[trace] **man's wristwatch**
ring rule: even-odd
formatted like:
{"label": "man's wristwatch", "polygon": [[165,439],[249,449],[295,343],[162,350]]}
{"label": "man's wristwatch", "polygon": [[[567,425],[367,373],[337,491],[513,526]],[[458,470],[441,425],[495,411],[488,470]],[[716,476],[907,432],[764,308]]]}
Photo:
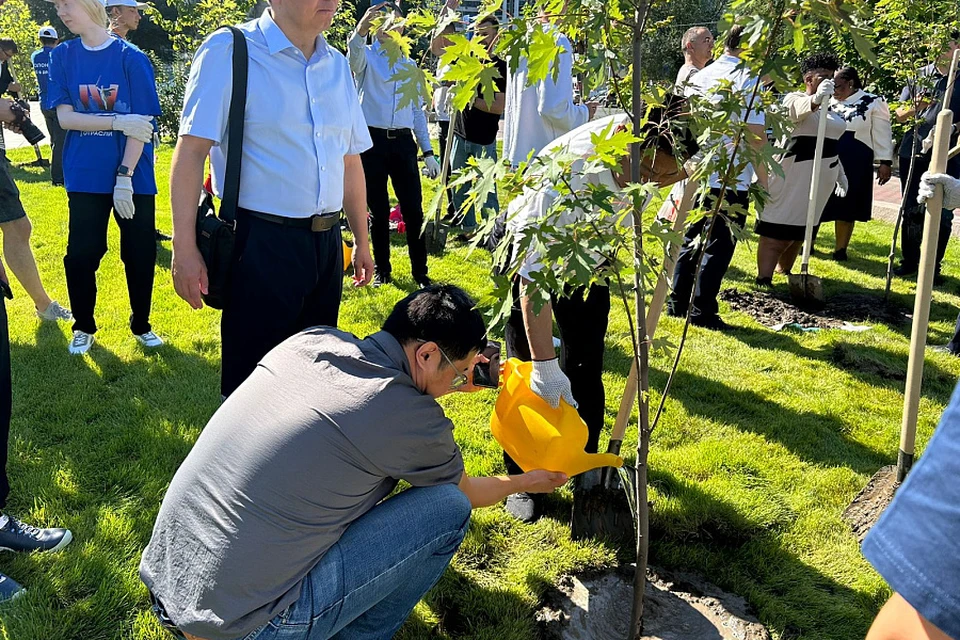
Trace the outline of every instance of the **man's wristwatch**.
{"label": "man's wristwatch", "polygon": [[434,156],[435,154],[433,150],[428,150],[423,152],[423,158],[425,159],[428,157]]}
{"label": "man's wristwatch", "polygon": [[124,165],[119,165],[117,172],[117,176],[122,177],[133,177],[134,171],[130,168]]}

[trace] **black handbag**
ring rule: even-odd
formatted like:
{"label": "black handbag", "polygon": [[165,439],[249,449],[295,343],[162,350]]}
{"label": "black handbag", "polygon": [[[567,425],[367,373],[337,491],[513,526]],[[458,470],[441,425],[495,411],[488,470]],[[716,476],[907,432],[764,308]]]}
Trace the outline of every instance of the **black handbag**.
{"label": "black handbag", "polygon": [[208,281],[208,293],[202,296],[204,303],[212,308],[223,309],[226,303],[237,251],[237,219],[247,83],[248,67],[248,56],[246,39],[240,29],[228,27],[234,36],[233,63],[233,83],[228,122],[228,145],[225,177],[221,207],[218,215],[211,194],[205,191],[199,205],[196,223],[196,237],[197,245],[206,266]]}

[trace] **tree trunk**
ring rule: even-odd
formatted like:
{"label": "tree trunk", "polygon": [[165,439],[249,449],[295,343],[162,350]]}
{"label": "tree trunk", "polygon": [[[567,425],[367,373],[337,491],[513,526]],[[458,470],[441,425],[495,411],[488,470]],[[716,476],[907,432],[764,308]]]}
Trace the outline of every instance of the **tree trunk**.
{"label": "tree trunk", "polygon": [[[634,341],[638,375],[639,391],[637,395],[639,416],[635,490],[637,512],[636,533],[636,567],[634,577],[634,598],[632,606],[629,640],[636,640],[641,634],[649,543],[649,504],[647,494],[647,460],[649,448],[649,344],[646,327],[645,291],[642,273],[643,239],[642,210],[636,205],[633,212],[637,334]],[[633,40],[632,103],[634,135],[639,136],[641,119],[642,91],[642,30],[648,8],[648,0],[640,0],[635,12]],[[639,142],[631,145],[631,182],[641,183],[640,165],[641,153]]]}

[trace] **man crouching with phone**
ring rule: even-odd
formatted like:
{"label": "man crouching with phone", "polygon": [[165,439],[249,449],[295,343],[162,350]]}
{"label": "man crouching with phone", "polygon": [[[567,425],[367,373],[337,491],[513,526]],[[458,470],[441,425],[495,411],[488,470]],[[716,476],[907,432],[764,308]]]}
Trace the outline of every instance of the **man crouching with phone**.
{"label": "man crouching with phone", "polygon": [[[151,593],[155,614],[179,638],[210,640],[259,639],[392,638],[416,604],[441,576],[464,537],[472,509],[494,504],[515,492],[550,492],[567,481],[565,474],[537,471],[506,477],[473,478],[465,474],[461,453],[453,437],[453,425],[435,399],[454,391],[473,391],[472,374],[487,343],[483,321],[467,293],[452,285],[433,285],[413,293],[396,305],[380,331],[364,339],[329,327],[315,327],[291,337],[266,355],[253,373],[220,407],[175,475],[162,504],[152,536],[141,561],[140,574]],[[385,500],[401,479],[413,486]]]}

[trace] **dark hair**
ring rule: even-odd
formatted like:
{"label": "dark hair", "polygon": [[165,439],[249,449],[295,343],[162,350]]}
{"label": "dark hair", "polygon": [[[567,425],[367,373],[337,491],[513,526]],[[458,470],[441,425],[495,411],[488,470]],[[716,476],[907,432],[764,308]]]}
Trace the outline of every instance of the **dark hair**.
{"label": "dark hair", "polygon": [[487,15],[477,23],[477,27],[483,26],[484,24],[488,24],[494,27],[498,28],[500,25],[499,20],[493,15]]}
{"label": "dark hair", "polygon": [[54,45],[59,42],[58,38],[48,37],[39,37],[40,42],[45,45]]}
{"label": "dark hair", "polygon": [[435,342],[451,360],[465,359],[472,351],[481,351],[487,344],[486,332],[483,320],[472,298],[463,290],[455,285],[443,284],[433,284],[411,294],[396,304],[381,328],[392,336],[403,346],[421,340]]}
{"label": "dark hair", "polygon": [[837,57],[831,53],[817,53],[808,57],[801,63],[800,67],[801,75],[805,77],[807,74],[817,70],[826,70],[832,72],[836,72],[840,67],[840,63]]}
{"label": "dark hair", "polygon": [[19,48],[13,39],[4,38],[0,40],[0,49],[11,54],[15,54],[19,53]]}
{"label": "dark hair", "polygon": [[849,66],[843,66],[836,72],[836,76],[848,81],[856,89],[862,88],[862,82],[856,69]]}
{"label": "dark hair", "polygon": [[725,49],[733,51],[739,50],[741,47],[741,41],[744,29],[742,25],[735,25],[730,28],[725,37],[724,44]]}

